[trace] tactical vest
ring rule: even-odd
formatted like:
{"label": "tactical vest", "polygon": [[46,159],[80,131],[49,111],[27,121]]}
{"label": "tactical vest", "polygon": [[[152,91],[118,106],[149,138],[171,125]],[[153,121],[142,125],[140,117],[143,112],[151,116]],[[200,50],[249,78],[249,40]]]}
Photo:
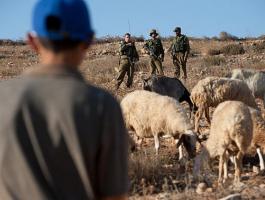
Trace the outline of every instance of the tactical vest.
{"label": "tactical vest", "polygon": [[152,54],[156,56],[158,56],[162,53],[161,50],[162,48],[163,50],[161,43],[162,42],[158,39],[154,40],[148,40],[147,42],[148,48],[150,52],[150,54]]}
{"label": "tactical vest", "polygon": [[187,43],[186,45],[187,37],[185,35],[181,35],[181,36],[174,38],[173,43],[172,49],[172,53],[183,52],[187,51]]}
{"label": "tactical vest", "polygon": [[[127,56],[129,58],[134,58],[135,56],[135,49],[134,48],[136,47],[132,46],[127,46],[125,49],[120,51],[121,56]],[[121,49],[122,47],[122,46],[126,44],[127,43],[123,42],[121,44]]]}

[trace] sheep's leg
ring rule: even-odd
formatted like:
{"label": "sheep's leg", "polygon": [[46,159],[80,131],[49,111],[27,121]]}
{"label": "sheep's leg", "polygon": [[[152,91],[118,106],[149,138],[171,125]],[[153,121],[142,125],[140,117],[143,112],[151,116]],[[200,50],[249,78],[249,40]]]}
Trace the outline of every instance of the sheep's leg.
{"label": "sheep's leg", "polygon": [[205,117],[209,125],[210,125],[210,119],[209,112],[209,108],[208,106],[205,110]]}
{"label": "sheep's leg", "polygon": [[235,161],[235,174],[234,181],[235,183],[239,183],[240,181],[242,166],[242,160],[243,156],[242,151],[241,153],[240,150],[236,156]]}
{"label": "sheep's leg", "polygon": [[195,132],[198,133],[199,129],[199,121],[202,116],[203,112],[203,108],[200,107],[196,113],[195,116]]}
{"label": "sheep's leg", "polygon": [[225,152],[224,152],[220,155],[219,162],[219,172],[218,183],[221,184],[222,184],[223,169],[225,156]]}
{"label": "sheep's leg", "polygon": [[228,178],[228,157],[226,156],[224,156],[224,163],[223,167],[224,171],[223,174],[224,172],[224,178],[223,183],[225,183]]}
{"label": "sheep's leg", "polygon": [[159,139],[157,134],[155,134],[154,137],[155,145],[156,155],[158,155],[159,143]]}
{"label": "sheep's leg", "polygon": [[233,165],[234,163],[235,165],[235,156],[230,156],[229,158]]}
{"label": "sheep's leg", "polygon": [[183,157],[183,148],[181,144],[178,148],[179,152],[179,159],[180,161]]}
{"label": "sheep's leg", "polygon": [[257,152],[259,157],[260,165],[260,170],[264,170],[265,169],[263,156],[261,152],[260,148],[257,148]]}

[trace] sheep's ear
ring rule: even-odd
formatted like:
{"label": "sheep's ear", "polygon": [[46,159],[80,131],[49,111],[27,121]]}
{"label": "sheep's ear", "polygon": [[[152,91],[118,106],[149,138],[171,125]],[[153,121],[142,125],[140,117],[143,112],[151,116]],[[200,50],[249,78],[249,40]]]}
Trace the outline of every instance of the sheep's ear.
{"label": "sheep's ear", "polygon": [[185,136],[183,135],[185,134],[182,134],[179,139],[176,145],[177,148],[182,144]]}

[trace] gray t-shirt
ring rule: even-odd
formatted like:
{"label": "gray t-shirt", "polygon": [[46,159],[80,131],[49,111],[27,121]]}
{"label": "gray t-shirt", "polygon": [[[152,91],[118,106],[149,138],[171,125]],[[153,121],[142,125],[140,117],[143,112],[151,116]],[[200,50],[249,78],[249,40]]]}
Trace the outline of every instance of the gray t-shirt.
{"label": "gray t-shirt", "polygon": [[88,199],[119,195],[126,194],[128,190],[127,153],[127,136],[119,104],[110,94],[86,83],[79,72],[63,69],[51,70],[47,67],[40,67],[39,70],[10,81],[1,82],[0,89],[0,199],[32,199],[36,200],[43,199]]}

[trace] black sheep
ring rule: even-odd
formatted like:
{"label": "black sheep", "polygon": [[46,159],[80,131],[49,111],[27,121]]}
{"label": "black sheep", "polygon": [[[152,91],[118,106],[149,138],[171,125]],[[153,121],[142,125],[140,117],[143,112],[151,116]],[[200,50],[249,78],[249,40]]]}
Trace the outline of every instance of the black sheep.
{"label": "black sheep", "polygon": [[179,79],[163,76],[152,75],[148,78],[143,80],[143,89],[146,90],[158,93],[159,94],[171,97],[175,99],[179,102],[181,103],[181,102],[185,101],[189,104],[190,110],[194,112],[198,109],[197,108],[192,102],[190,98],[190,93]]}

